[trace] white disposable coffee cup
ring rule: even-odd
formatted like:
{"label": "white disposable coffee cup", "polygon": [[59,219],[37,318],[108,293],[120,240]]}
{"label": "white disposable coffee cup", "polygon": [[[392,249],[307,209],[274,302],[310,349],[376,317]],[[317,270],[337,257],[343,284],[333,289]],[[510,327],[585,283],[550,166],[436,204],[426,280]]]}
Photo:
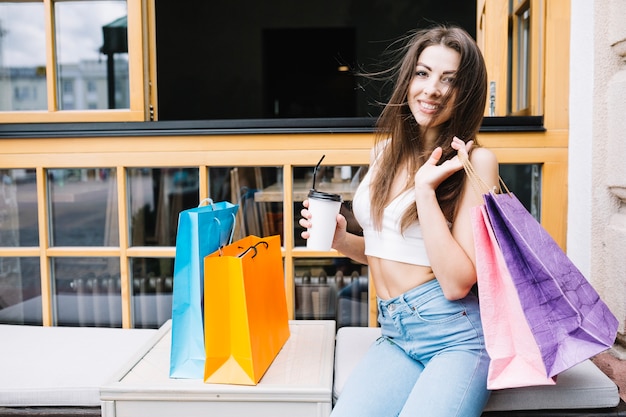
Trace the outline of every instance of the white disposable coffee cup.
{"label": "white disposable coffee cup", "polygon": [[308,230],[310,236],[307,240],[307,248],[313,250],[326,251],[330,250],[336,227],[336,219],[341,207],[341,196],[337,194],[327,193],[315,190],[310,190],[308,197],[309,203],[308,209],[312,216],[311,220],[312,226]]}

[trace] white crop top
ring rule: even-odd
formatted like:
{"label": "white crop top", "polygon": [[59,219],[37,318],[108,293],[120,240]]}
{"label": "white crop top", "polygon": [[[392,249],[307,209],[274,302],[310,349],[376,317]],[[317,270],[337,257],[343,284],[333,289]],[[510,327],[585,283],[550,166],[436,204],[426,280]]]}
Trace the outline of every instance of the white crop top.
{"label": "white crop top", "polygon": [[412,189],[407,190],[398,196],[385,207],[383,218],[382,229],[378,232],[374,227],[373,220],[371,215],[370,196],[371,168],[361,182],[353,198],[353,210],[355,217],[362,228],[365,241],[365,255],[373,256],[385,259],[417,265],[430,266],[430,262],[427,256],[419,222],[410,225],[402,235],[400,223],[403,214],[410,205],[415,203],[414,193]]}

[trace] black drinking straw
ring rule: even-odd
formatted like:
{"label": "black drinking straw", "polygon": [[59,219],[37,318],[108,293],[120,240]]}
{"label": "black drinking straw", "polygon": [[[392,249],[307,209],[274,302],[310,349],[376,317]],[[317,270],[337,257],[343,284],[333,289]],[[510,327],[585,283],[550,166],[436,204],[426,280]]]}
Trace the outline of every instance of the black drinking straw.
{"label": "black drinking straw", "polygon": [[323,154],[321,158],[314,169],[313,175],[313,179],[312,190],[316,190],[315,189],[316,178],[317,172],[321,163],[325,157]]}

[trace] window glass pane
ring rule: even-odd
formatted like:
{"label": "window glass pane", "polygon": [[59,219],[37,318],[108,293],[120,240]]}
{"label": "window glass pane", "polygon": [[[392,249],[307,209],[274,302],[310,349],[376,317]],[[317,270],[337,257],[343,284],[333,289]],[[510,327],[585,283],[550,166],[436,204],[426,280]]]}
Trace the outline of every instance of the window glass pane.
{"label": "window glass pane", "polygon": [[186,209],[199,206],[199,170],[195,168],[129,168],[127,171],[130,203],[131,223],[131,246],[175,246],[179,212]]}
{"label": "window glass pane", "polygon": [[528,108],[530,104],[529,90],[530,84],[530,10],[526,10],[517,16],[518,22],[518,32],[517,36],[518,48],[518,63],[517,98],[517,110],[523,110]]}
{"label": "window glass pane", "polygon": [[42,310],[40,264],[38,258],[0,257],[0,323],[17,324],[42,325]]}
{"label": "window glass pane", "polygon": [[58,105],[61,110],[109,109],[129,109],[127,26],[126,17],[127,13],[126,1],[116,0],[106,1],[72,1],[55,3],[56,44],[58,80]]}
{"label": "window glass pane", "polygon": [[35,169],[8,169],[0,171],[0,247],[11,247],[38,246],[38,226]]}
{"label": "window glass pane", "polygon": [[338,328],[345,326],[368,326],[368,274],[367,267],[353,262],[346,258],[318,258],[314,259],[298,259],[294,260],[295,274],[295,319],[307,319],[336,320]]}
{"label": "window glass pane", "polygon": [[239,206],[233,239],[238,239],[250,235],[262,237],[267,236],[280,235],[282,242],[283,228],[283,173],[280,167],[220,167],[209,169],[210,185],[209,195],[215,201],[228,201]]}
{"label": "window glass pane", "polygon": [[51,246],[119,246],[118,211],[116,173],[115,168],[77,169],[48,169],[48,184],[50,197],[51,221]]}
{"label": "window glass pane", "polygon": [[133,290],[133,310],[134,318],[133,322],[135,328],[158,328],[166,321],[171,318],[172,308],[172,297],[173,281],[174,259],[168,258],[132,258],[131,263]]}
{"label": "window glass pane", "polygon": [[105,327],[122,327],[120,271],[120,263],[118,258],[53,258],[52,263],[52,275],[56,295],[54,301],[57,325],[64,326]]}
{"label": "window glass pane", "polygon": [[14,111],[45,110],[47,106],[47,94],[45,66],[46,62],[45,51],[44,14],[43,2],[32,3],[28,2],[8,3],[2,2],[0,6],[0,111]]}
{"label": "window glass pane", "polygon": [[541,164],[500,164],[500,175],[509,190],[515,194],[520,201],[533,216],[537,221],[541,220]]}
{"label": "window glass pane", "polygon": [[[360,235],[362,231],[352,213],[352,202],[353,196],[361,180],[367,171],[368,166],[327,166],[323,165],[319,167],[315,180],[315,188],[320,191],[341,194],[343,202],[340,213],[345,216],[348,222],[348,231]],[[302,201],[307,198],[308,193],[313,185],[314,166],[308,167],[294,167],[293,187],[294,213],[294,238],[295,246],[306,246],[306,241],[300,237],[302,229],[299,225],[300,213],[302,206]]]}

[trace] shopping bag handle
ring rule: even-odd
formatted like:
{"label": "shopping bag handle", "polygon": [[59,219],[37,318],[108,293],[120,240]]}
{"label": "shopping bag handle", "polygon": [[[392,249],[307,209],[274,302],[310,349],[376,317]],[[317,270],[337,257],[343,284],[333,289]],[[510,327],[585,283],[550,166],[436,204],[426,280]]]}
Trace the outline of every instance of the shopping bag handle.
{"label": "shopping bag handle", "polygon": [[[459,158],[463,165],[463,167],[470,182],[476,193],[480,196],[489,193],[493,193],[497,192],[497,187],[490,188],[488,184],[483,180],[475,170],[469,159],[468,155],[464,153],[459,153]],[[498,176],[499,183],[505,191],[507,195],[511,193],[503,180],[501,176]]]}
{"label": "shopping bag handle", "polygon": [[[246,254],[252,250],[254,251],[254,255],[252,255],[252,258],[256,257],[258,253],[257,246],[261,244],[263,244],[267,250],[269,248],[269,244],[265,241],[260,241],[253,245],[249,246],[246,250],[238,255],[239,259],[245,256]],[[238,248],[243,249],[243,246]]]}
{"label": "shopping bag handle", "polygon": [[[228,244],[231,244],[233,239],[234,233],[234,229],[235,229],[234,225],[236,221],[236,217],[234,213],[231,213],[231,214],[233,218],[233,226],[231,229],[231,231],[228,242],[226,243],[221,243],[220,246],[220,251],[222,247]],[[222,226],[221,225],[221,221],[218,219],[220,218],[215,217],[214,220],[218,223],[218,227]]]}

